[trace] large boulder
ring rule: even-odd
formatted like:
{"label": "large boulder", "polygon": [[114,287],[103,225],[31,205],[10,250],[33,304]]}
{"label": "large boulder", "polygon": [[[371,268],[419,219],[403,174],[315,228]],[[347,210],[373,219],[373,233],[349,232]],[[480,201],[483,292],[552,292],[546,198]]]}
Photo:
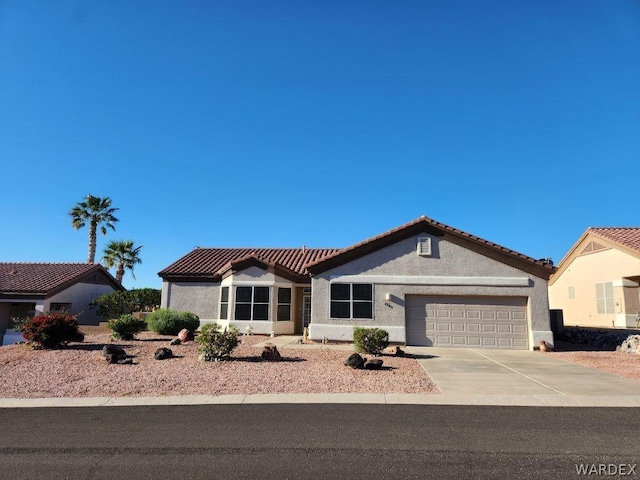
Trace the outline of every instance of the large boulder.
{"label": "large boulder", "polygon": [[618,351],[625,353],[631,353],[640,354],[640,335],[630,335],[624,340],[618,349]]}
{"label": "large boulder", "polygon": [[173,353],[169,348],[163,347],[158,349],[157,349],[154,354],[154,358],[157,360],[162,360],[167,359],[173,357]]}
{"label": "large boulder", "polygon": [[265,345],[261,357],[262,359],[268,361],[278,361],[282,359],[281,355],[274,344],[269,343]]}
{"label": "large boulder", "polygon": [[363,369],[366,361],[366,358],[364,358],[357,353],[352,353],[347,359],[344,364],[345,365],[355,369]]}

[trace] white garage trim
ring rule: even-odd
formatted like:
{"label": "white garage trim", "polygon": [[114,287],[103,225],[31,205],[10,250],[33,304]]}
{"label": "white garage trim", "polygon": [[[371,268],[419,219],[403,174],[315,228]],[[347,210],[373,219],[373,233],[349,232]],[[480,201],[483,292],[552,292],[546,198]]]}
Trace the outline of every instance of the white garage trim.
{"label": "white garage trim", "polygon": [[407,344],[446,347],[529,349],[529,332],[526,297],[454,296],[407,295],[406,300],[406,312]]}
{"label": "white garage trim", "polygon": [[382,275],[331,275],[330,282],[385,284],[398,285],[423,285],[446,286],[496,286],[527,287],[531,286],[531,280],[527,277],[470,277],[448,276],[404,276]]}

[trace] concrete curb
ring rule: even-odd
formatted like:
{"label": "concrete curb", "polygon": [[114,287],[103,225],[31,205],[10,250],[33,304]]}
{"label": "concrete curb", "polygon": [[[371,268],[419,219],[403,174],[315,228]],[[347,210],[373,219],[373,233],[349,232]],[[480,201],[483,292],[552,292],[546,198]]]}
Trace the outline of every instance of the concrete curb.
{"label": "concrete curb", "polygon": [[199,405],[220,404],[232,405],[251,404],[355,404],[426,405],[461,405],[496,406],[562,407],[640,407],[640,395],[598,396],[526,395],[477,395],[409,394],[346,394],[262,394],[209,396],[205,395],[149,397],[101,397],[79,398],[36,398],[26,399],[0,398],[0,408],[40,408],[63,407],[102,407],[137,406]]}

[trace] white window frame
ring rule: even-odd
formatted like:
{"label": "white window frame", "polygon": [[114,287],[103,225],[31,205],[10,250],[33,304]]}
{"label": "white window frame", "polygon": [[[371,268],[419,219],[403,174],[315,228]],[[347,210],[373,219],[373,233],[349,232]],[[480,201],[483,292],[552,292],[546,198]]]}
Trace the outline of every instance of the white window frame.
{"label": "white window frame", "polygon": [[[603,282],[595,284],[596,292],[596,310],[597,314],[602,315],[610,315],[615,313],[615,304],[613,292],[613,282]],[[607,290],[610,289],[610,295],[607,295]]]}
{"label": "white window frame", "polygon": [[417,237],[417,256],[432,256],[432,242],[430,237]]}

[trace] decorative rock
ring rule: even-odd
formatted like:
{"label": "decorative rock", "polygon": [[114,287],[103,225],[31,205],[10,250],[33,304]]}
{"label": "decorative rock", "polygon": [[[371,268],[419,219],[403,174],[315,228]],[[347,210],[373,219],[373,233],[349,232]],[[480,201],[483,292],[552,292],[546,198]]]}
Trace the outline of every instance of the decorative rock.
{"label": "decorative rock", "polygon": [[364,364],[364,368],[367,369],[373,370],[377,370],[381,368],[383,363],[383,360],[379,359],[371,359]]}
{"label": "decorative rock", "polygon": [[120,358],[117,362],[118,364],[125,365],[132,365],[133,363],[133,359],[128,357],[126,358]]}
{"label": "decorative rock", "polygon": [[108,355],[124,355],[126,354],[123,348],[120,347],[116,345],[107,344],[106,346],[105,344],[102,350],[102,354],[106,357]]}
{"label": "decorative rock", "polygon": [[157,360],[162,360],[167,359],[173,357],[173,353],[172,352],[169,348],[163,347],[158,349],[157,349],[154,354],[154,358]]}
{"label": "decorative rock", "polygon": [[392,355],[396,356],[401,357],[405,355],[405,352],[398,346],[390,346],[383,350],[383,354],[384,353],[388,355]]}
{"label": "decorative rock", "polygon": [[366,358],[364,358],[357,353],[352,353],[347,359],[344,364],[345,365],[355,369],[361,369],[365,366]]}
{"label": "decorative rock", "polygon": [[630,335],[624,340],[618,349],[618,351],[625,353],[631,353],[640,354],[640,335]]}
{"label": "decorative rock", "polygon": [[265,345],[261,357],[262,359],[268,361],[277,361],[281,360],[281,355],[274,344],[269,343]]}
{"label": "decorative rock", "polygon": [[539,344],[539,350],[542,352],[552,351],[552,346],[546,342],[544,341],[540,341]]}
{"label": "decorative rock", "polygon": [[175,338],[177,339],[173,339],[170,343],[171,346],[180,345],[182,342],[180,338]]}
{"label": "decorative rock", "polygon": [[105,354],[104,356],[106,360],[107,363],[110,364],[117,363],[118,359],[119,356],[114,354]]}
{"label": "decorative rock", "polygon": [[183,343],[190,341],[193,341],[194,337],[193,333],[186,329],[182,329],[178,334],[178,339]]}

